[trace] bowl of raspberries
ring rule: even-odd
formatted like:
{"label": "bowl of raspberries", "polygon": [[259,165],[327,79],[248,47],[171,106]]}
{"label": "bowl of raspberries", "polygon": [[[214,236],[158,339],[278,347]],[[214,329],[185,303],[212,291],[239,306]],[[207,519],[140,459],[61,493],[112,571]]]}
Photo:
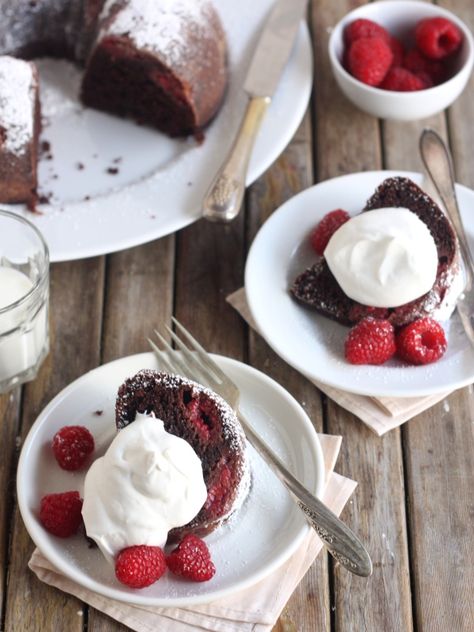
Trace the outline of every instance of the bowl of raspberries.
{"label": "bowl of raspberries", "polygon": [[329,55],[334,77],[345,96],[362,110],[380,118],[406,121],[424,118],[439,112],[453,103],[463,90],[471,74],[474,61],[474,39],[466,25],[454,14],[433,4],[414,0],[388,0],[366,4],[349,13],[334,27],[329,40]]}

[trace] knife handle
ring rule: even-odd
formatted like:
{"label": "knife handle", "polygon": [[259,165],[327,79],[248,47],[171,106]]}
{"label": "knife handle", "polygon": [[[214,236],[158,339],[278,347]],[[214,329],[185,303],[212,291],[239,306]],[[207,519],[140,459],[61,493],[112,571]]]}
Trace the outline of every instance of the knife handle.
{"label": "knife handle", "polygon": [[250,97],[243,120],[231,149],[224,163],[214,179],[203,201],[203,217],[211,221],[229,222],[237,216],[241,206],[245,188],[247,170],[251,153],[257,133],[264,115],[271,101],[270,97]]}

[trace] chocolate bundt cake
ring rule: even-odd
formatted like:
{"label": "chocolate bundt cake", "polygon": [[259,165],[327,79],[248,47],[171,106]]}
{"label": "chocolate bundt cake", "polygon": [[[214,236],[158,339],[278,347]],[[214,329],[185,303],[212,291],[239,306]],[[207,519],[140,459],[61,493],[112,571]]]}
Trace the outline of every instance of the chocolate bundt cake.
{"label": "chocolate bundt cake", "polygon": [[[226,38],[219,18],[212,4],[207,0],[0,0],[0,57],[6,55],[27,59],[39,56],[55,56],[69,59],[85,67],[81,96],[85,104],[117,115],[131,117],[139,122],[153,126],[171,136],[199,135],[215,115],[221,104],[227,84],[227,49]],[[31,178],[31,162],[25,167],[23,145],[13,153],[4,149],[5,144],[0,134],[0,159],[7,163],[9,172],[17,170],[20,178],[29,178],[28,196],[14,195],[9,183],[0,189],[0,202],[17,201],[30,201],[31,183],[36,181],[36,166]],[[0,92],[0,131],[5,125],[5,102],[12,103],[8,92]],[[30,153],[36,156],[37,144],[33,135],[30,142]],[[37,114],[30,113],[32,127]]]}
{"label": "chocolate bundt cake", "polygon": [[453,311],[457,297],[462,289],[462,273],[460,269],[457,239],[449,221],[434,201],[410,179],[403,177],[395,177],[384,180],[364,206],[363,213],[377,208],[404,207],[416,214],[427,226],[434,240],[438,254],[438,267],[435,281],[430,291],[415,300],[400,306],[391,308],[372,307],[358,303],[347,296],[340,287],[323,257],[297,277],[290,289],[290,293],[297,301],[342,324],[351,326],[368,315],[389,320],[395,326],[402,326],[422,317],[430,316],[439,320],[446,320]]}
{"label": "chocolate bundt cake", "polygon": [[164,422],[165,430],[186,440],[191,444],[202,463],[204,480],[208,491],[207,500],[197,516],[188,525],[171,530],[167,542],[177,541],[187,534],[205,535],[216,529],[240,506],[248,493],[250,482],[250,473],[244,434],[234,412],[224,400],[208,389],[183,377],[150,370],[142,370],[127,380],[119,388],[116,404],[116,425],[119,430],[133,422],[137,413],[152,413]]}
{"label": "chocolate bundt cake", "polygon": [[38,138],[41,126],[38,81],[37,71],[33,64],[8,56],[0,56],[0,200],[6,203],[27,202],[30,206],[34,202],[37,183],[37,158]]}
{"label": "chocolate bundt cake", "polygon": [[122,116],[130,116],[142,123],[154,126],[172,136],[184,136],[198,132],[214,117],[221,103],[227,83],[226,44],[224,32],[217,14],[209,3],[192,0],[129,0],[108,0],[100,16],[97,36],[87,63],[82,89],[82,99],[86,105]]}

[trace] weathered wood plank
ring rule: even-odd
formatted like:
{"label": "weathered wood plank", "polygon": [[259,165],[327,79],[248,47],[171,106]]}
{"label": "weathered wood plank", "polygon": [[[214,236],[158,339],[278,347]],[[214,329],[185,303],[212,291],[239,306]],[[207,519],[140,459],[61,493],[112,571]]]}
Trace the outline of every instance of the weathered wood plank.
{"label": "weathered wood plank", "polygon": [[[311,185],[313,176],[311,132],[310,118],[308,113],[296,134],[292,142],[272,167],[251,187],[248,197],[248,243],[252,241],[258,229],[276,208],[292,196]],[[330,615],[327,558],[323,552],[317,559],[291,597],[274,629],[277,632],[289,632],[299,630],[329,630]],[[249,362],[281,384],[303,405],[318,431],[322,431],[322,411],[320,394],[310,383],[280,359],[268,346],[259,335],[251,330],[249,341]]]}
{"label": "weathered wood plank", "polygon": [[0,395],[0,446],[2,446],[2,457],[0,467],[0,489],[4,490],[0,498],[0,568],[2,569],[0,577],[0,622],[3,618],[6,595],[6,572],[8,560],[8,550],[11,533],[11,521],[14,508],[15,470],[18,448],[16,439],[19,431],[21,388],[17,388],[7,394]]}
{"label": "weathered wood plank", "polygon": [[[402,463],[399,433],[394,431],[381,440],[366,429],[361,422],[332,402],[328,402],[327,428],[331,433],[344,435],[343,451],[339,461],[339,471],[360,483],[352,501],[345,509],[343,517],[367,544],[374,563],[374,575],[368,580],[357,578],[337,567],[334,572],[334,623],[336,632],[356,630],[412,630],[412,620],[405,520]],[[357,110],[339,91],[331,74],[327,55],[328,29],[359,2],[337,2],[313,0],[313,24],[316,68],[315,103],[315,143],[317,174],[315,179],[320,180],[346,173],[382,168],[382,152],[379,123],[376,119]]]}
{"label": "weathered wood plank", "polygon": [[[79,262],[52,265],[51,281],[51,351],[36,380],[25,387],[22,417],[21,435],[23,439],[37,415],[48,401],[62,388],[86,371],[96,366],[99,362],[100,332],[102,317],[103,275],[104,266],[102,257]],[[16,507],[12,523],[13,533],[8,571],[5,631],[28,632],[35,630],[57,630],[59,620],[62,629],[72,632],[83,630],[83,606],[79,601],[38,581],[27,566],[33,546]]]}
{"label": "weathered wood plank", "polygon": [[107,269],[104,313],[102,362],[108,362],[116,358],[149,350],[147,339],[160,324],[169,321],[173,302],[174,237],[170,236],[139,247],[110,255],[107,260]]}
{"label": "weathered wood plank", "polygon": [[[421,632],[440,632],[448,629],[465,632],[472,629],[474,613],[470,590],[474,582],[474,556],[472,548],[472,527],[474,512],[472,489],[474,482],[474,443],[472,424],[474,401],[472,387],[457,392],[404,427],[403,433],[407,480],[412,571],[417,629]],[[474,83],[471,78],[468,88],[447,113],[449,135],[458,180],[469,186],[474,186],[474,159],[472,153],[474,118],[472,103],[474,96]],[[472,29],[474,25],[474,11],[472,5],[461,0],[439,2],[464,19]]]}

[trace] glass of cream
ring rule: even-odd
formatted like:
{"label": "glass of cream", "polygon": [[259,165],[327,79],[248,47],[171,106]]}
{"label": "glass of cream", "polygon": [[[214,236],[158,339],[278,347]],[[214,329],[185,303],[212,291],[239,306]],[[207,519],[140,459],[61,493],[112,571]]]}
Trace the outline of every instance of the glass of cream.
{"label": "glass of cream", "polygon": [[38,229],[31,223],[19,215],[0,209],[0,393],[6,392],[17,385],[34,379],[49,350],[48,303],[49,299],[49,254],[47,245]]}

